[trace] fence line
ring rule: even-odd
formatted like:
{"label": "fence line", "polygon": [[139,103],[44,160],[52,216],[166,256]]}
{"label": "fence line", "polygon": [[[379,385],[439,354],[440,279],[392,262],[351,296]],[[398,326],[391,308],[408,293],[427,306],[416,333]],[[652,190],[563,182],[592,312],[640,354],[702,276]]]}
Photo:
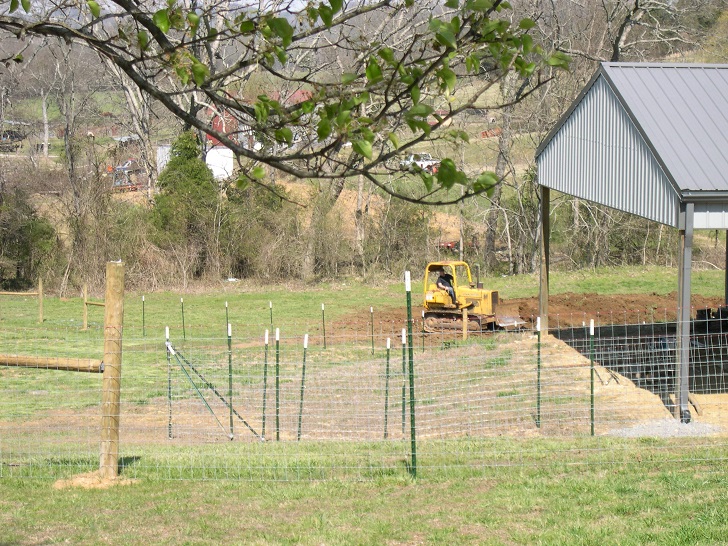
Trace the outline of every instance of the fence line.
{"label": "fence line", "polygon": [[[301,335],[280,330],[277,345],[269,350],[263,334],[248,335],[245,328],[233,329],[231,335],[197,337],[171,328],[170,343],[188,363],[169,358],[164,333],[147,325],[147,331],[124,331],[124,380],[121,386],[119,458],[123,474],[168,479],[321,479],[330,477],[373,478],[386,474],[407,472],[411,453],[406,338],[403,344],[400,324],[375,329],[373,349],[371,331],[338,333],[327,324],[326,341],[313,335],[304,349]],[[464,342],[458,335],[420,334],[413,337],[419,475],[470,471],[502,464],[558,464],[565,459],[594,464],[629,462],[633,437],[654,437],[655,460],[681,452],[685,458],[706,457],[691,450],[702,448],[717,462],[728,441],[728,403],[724,365],[728,342],[722,331],[694,335],[691,386],[693,422],[683,425],[671,416],[674,346],[670,338],[674,325],[637,325],[596,327],[593,338],[585,328],[568,328],[540,338],[532,331],[473,336]],[[0,475],[52,477],[90,470],[98,464],[99,386],[80,376],[28,369],[0,368]],[[48,344],[41,329],[1,330],[0,344],[40,351]],[[94,334],[92,330],[75,334],[81,342],[56,342],[57,349],[83,350],[82,340]],[[226,423],[232,411],[237,417],[233,438]]]}
{"label": "fence line", "polygon": [[39,278],[38,281],[37,291],[33,292],[15,292],[11,291],[5,292],[0,292],[0,296],[11,296],[34,297],[38,298],[38,323],[44,323],[43,304],[44,296],[43,287],[43,283],[42,278]]}

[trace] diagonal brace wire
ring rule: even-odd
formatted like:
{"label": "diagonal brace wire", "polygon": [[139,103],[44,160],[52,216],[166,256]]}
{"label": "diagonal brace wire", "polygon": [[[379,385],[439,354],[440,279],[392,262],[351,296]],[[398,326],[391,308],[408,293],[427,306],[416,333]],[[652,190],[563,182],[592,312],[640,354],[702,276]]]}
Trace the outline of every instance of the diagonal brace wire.
{"label": "diagonal brace wire", "polygon": [[[173,354],[190,381],[195,387],[198,393],[202,398],[205,404],[212,413],[212,410],[200,392],[183,365],[187,365],[197,376],[225,405],[250,431],[255,437],[262,441],[265,441],[237,411],[233,408],[225,397],[216,389],[214,385],[207,380],[183,355],[173,348],[170,342],[166,342],[167,350]],[[219,420],[218,421],[221,427],[225,430]],[[226,435],[229,436],[226,430]]]}

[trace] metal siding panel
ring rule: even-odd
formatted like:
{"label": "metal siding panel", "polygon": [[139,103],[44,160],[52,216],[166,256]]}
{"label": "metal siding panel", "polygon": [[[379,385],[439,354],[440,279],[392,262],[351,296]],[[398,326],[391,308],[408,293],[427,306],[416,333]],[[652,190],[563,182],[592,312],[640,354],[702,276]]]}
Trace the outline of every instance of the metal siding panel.
{"label": "metal siding panel", "polygon": [[719,230],[728,229],[728,204],[695,204],[694,227],[697,229],[717,229]]}
{"label": "metal siding panel", "polygon": [[[604,78],[598,78],[592,87],[537,158],[540,183],[557,191],[670,225],[675,225],[675,208],[678,200],[669,180]],[[672,199],[654,199],[656,195],[672,196]]]}

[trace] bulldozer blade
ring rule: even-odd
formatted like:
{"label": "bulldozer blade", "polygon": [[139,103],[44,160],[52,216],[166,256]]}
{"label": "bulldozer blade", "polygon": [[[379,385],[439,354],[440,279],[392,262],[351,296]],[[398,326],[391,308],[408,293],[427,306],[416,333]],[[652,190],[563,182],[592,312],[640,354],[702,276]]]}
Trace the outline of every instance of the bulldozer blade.
{"label": "bulldozer blade", "polygon": [[516,329],[521,327],[526,324],[527,321],[522,318],[517,305],[513,304],[508,304],[500,301],[496,310],[496,323],[500,328],[507,329]]}

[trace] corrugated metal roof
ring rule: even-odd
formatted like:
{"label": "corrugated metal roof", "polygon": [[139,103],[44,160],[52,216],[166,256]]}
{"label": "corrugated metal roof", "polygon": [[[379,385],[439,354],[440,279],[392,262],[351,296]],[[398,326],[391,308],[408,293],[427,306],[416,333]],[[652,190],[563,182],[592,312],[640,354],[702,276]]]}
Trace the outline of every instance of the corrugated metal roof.
{"label": "corrugated metal roof", "polygon": [[[728,65],[603,63],[589,83],[537,150],[540,183],[550,188],[671,225],[677,225],[680,201],[696,201],[696,214],[712,210],[713,218],[703,220],[710,226],[715,222],[716,203],[728,203]],[[728,221],[725,214],[720,223]]]}
{"label": "corrugated metal roof", "polygon": [[602,71],[641,131],[682,192],[701,191],[728,191],[728,65],[690,65],[603,63]]}

